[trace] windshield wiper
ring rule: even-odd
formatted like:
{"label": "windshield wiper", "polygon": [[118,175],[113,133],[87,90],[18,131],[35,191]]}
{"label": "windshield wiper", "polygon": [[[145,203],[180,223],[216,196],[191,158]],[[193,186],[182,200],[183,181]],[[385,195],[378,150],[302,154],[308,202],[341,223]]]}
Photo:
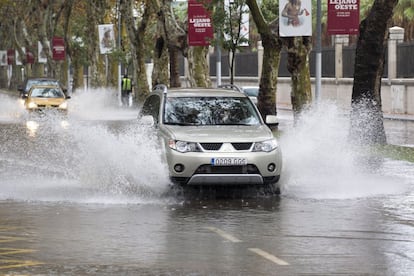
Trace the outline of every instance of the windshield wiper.
{"label": "windshield wiper", "polygon": [[200,125],[202,124],[195,123],[191,123],[175,122],[166,122],[163,124],[168,125],[172,125],[187,126],[191,126]]}

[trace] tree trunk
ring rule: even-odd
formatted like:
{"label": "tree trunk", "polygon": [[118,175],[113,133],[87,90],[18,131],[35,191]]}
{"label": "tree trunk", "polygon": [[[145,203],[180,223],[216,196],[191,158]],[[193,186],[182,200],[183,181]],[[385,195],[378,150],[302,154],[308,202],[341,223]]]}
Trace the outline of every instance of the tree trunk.
{"label": "tree trunk", "polygon": [[211,87],[211,81],[209,77],[209,71],[207,59],[208,53],[208,47],[196,46],[192,46],[194,47],[189,47],[188,55],[189,71],[189,81],[191,87]]}
{"label": "tree trunk", "polygon": [[88,47],[89,70],[90,74],[89,79],[92,87],[98,87],[103,85],[101,84],[106,84],[105,65],[100,53],[97,26],[101,22],[103,22],[103,18],[105,13],[105,8],[101,0],[93,0],[88,2],[87,8],[88,14],[87,18],[88,24],[88,34],[89,34],[87,43]]}
{"label": "tree trunk", "polygon": [[131,50],[133,63],[133,67],[135,70],[133,79],[136,80],[135,85],[135,97],[134,101],[138,103],[142,102],[150,92],[146,73],[145,60],[145,44],[144,38],[149,22],[154,14],[154,9],[153,5],[158,4],[149,0],[145,2],[145,8],[141,20],[138,25],[138,28],[135,28],[134,18],[132,13],[133,11],[133,0],[123,0],[120,5],[121,9],[127,29],[129,40],[131,44]]}
{"label": "tree trunk", "polygon": [[181,87],[180,75],[179,68],[179,60],[178,58],[180,53],[179,49],[174,46],[170,46],[172,47],[169,47],[169,53],[170,59],[169,57],[170,63],[170,87]]}
{"label": "tree trunk", "polygon": [[360,25],[360,33],[357,45],[355,61],[354,78],[354,83],[352,95],[351,125],[350,134],[351,138],[355,142],[363,144],[386,144],[386,138],[383,121],[381,97],[381,82],[384,66],[386,42],[394,8],[399,0],[375,0],[370,12],[366,19],[363,20]]}
{"label": "tree trunk", "polygon": [[[169,71],[168,66],[169,62],[169,56],[167,44],[164,36],[160,35],[157,39],[154,53],[153,58],[154,66],[152,74],[152,85],[161,84],[169,85]],[[159,25],[158,28],[159,30]]]}
{"label": "tree trunk", "polygon": [[84,78],[83,65],[79,62],[74,62],[76,63],[72,63],[73,69],[74,75],[73,73],[72,88],[72,92],[76,91],[79,87],[79,89],[83,89],[84,85]]}
{"label": "tree trunk", "polygon": [[[181,52],[184,56],[188,52],[187,37],[186,29],[184,31],[185,22],[179,22],[172,12],[171,6],[173,1],[171,0],[164,0],[161,5],[159,14],[159,22],[163,29],[158,32],[163,34],[163,45],[167,48],[168,54],[169,65],[169,70],[168,72],[168,67],[167,58],[162,64],[164,69],[168,74],[169,71],[169,82],[170,87],[181,87],[180,75],[179,68],[179,55]],[[164,82],[167,84],[168,82]]]}
{"label": "tree trunk", "polygon": [[258,98],[258,107],[264,119],[268,115],[276,115],[277,112],[276,107],[276,100],[278,72],[280,61],[280,52],[282,48],[282,44],[279,38],[279,31],[278,18],[269,24],[265,20],[257,4],[257,0],[246,0],[246,4],[248,5],[254,21],[262,38],[262,43],[264,51],[262,70],[262,74],[260,78],[260,86]]}
{"label": "tree trunk", "polygon": [[158,12],[157,29],[157,35],[155,44],[153,57],[154,65],[152,76],[152,85],[161,84],[169,85],[169,71],[168,64],[170,63],[169,58],[170,56],[168,52],[168,41],[166,32],[169,32],[166,28],[166,19],[165,17],[169,15],[168,11],[170,10],[171,2],[170,0],[166,0],[163,5],[157,8]]}
{"label": "tree trunk", "polygon": [[262,72],[260,80],[258,100],[258,107],[264,119],[268,115],[277,115],[276,104],[276,99],[278,72],[280,61],[280,57],[281,45],[278,40],[274,37],[264,36],[262,34],[262,41],[264,49]]}
{"label": "tree trunk", "polygon": [[283,39],[287,49],[288,55],[288,70],[291,74],[292,85],[291,97],[291,101],[295,119],[295,121],[303,110],[310,106],[312,99],[309,64],[308,57],[312,47],[310,37],[289,37]]}

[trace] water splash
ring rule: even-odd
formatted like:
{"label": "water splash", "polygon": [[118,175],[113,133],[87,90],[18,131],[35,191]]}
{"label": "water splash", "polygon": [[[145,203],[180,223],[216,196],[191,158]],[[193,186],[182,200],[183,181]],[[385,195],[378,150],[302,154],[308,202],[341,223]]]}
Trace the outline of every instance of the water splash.
{"label": "water splash", "polygon": [[23,100],[8,96],[0,93],[0,122],[3,121],[14,121],[19,119],[25,112],[23,102]]}
{"label": "water splash", "polygon": [[381,160],[381,158],[374,156],[364,149],[351,144],[348,139],[350,123],[348,114],[338,108],[333,102],[321,102],[315,107],[303,114],[295,126],[289,126],[284,132],[280,141],[284,157],[284,170],[281,181],[283,195],[297,197],[322,199],[327,198],[343,199],[376,196],[406,192],[409,185],[414,183],[413,179],[403,175],[396,174],[394,170],[389,170],[389,165],[398,161]]}
{"label": "water splash", "polygon": [[[118,204],[139,203],[159,203],[169,199],[163,196],[169,189],[168,171],[157,136],[151,129],[138,124],[136,109],[123,109],[118,107],[116,97],[107,91],[96,90],[88,92],[77,92],[70,101],[70,112],[67,118],[48,116],[29,119],[23,111],[19,127],[11,126],[6,136],[16,136],[20,139],[12,140],[8,138],[0,149],[4,148],[4,154],[0,154],[0,182],[1,186],[0,199],[10,200],[94,203],[114,203]],[[9,101],[10,106],[17,103]],[[110,119],[117,120],[112,123]]]}
{"label": "water splash", "polygon": [[75,93],[69,102],[70,104],[71,117],[83,120],[121,120],[135,118],[137,114],[136,110],[132,108],[128,109],[121,108],[119,97],[114,89],[102,88],[98,88],[96,89],[80,90]]}

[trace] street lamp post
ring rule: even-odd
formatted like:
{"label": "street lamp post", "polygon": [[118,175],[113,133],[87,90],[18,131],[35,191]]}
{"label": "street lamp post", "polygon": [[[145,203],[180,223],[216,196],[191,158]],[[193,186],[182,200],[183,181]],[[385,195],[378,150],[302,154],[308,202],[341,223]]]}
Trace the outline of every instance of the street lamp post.
{"label": "street lamp post", "polygon": [[[121,0],[118,0],[117,4],[118,26],[118,46],[120,50],[121,48],[121,19],[120,4]],[[121,103],[121,73],[122,69],[121,66],[121,62],[119,59],[118,64],[118,98],[120,105]]]}
{"label": "street lamp post", "polygon": [[221,52],[219,38],[220,40],[220,35],[219,31],[217,31],[216,36],[216,41],[217,39],[216,46],[216,85],[218,88],[221,84]]}
{"label": "street lamp post", "polygon": [[315,102],[318,103],[320,98],[321,90],[321,75],[322,67],[321,40],[322,27],[321,26],[321,0],[317,0],[317,12],[316,33],[316,71],[315,92]]}

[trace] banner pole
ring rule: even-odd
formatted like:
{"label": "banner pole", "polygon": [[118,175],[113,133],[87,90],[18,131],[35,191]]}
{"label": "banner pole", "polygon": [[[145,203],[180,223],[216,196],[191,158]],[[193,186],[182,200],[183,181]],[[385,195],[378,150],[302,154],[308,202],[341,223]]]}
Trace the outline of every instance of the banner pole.
{"label": "banner pole", "polygon": [[316,72],[315,93],[315,102],[318,103],[320,98],[321,90],[321,78],[322,64],[321,35],[322,31],[321,22],[321,0],[317,0],[317,21],[316,26],[317,30],[316,35]]}

